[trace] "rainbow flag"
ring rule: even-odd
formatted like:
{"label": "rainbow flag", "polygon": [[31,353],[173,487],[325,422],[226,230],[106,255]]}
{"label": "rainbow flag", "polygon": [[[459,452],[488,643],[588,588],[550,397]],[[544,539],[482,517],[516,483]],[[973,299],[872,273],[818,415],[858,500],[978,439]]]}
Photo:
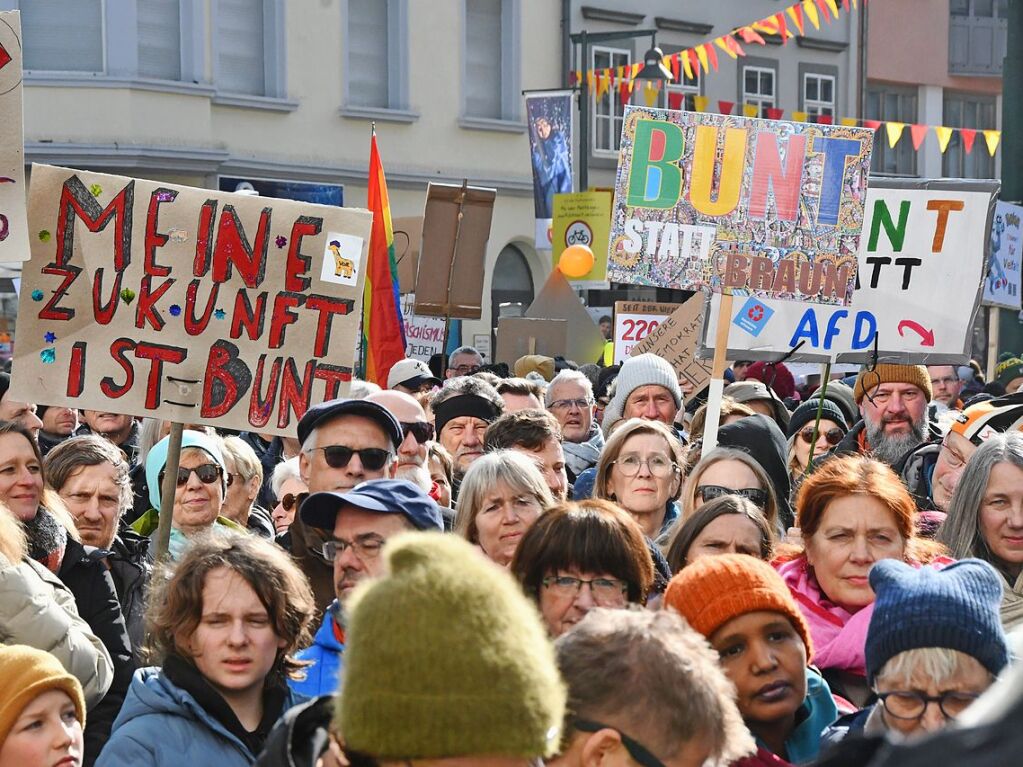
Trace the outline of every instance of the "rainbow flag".
{"label": "rainbow flag", "polygon": [[400,307],[399,286],[393,241],[392,222],[384,170],[380,158],[374,129],[372,134],[369,170],[367,207],[373,213],[373,218],[364,291],[362,331],[363,369],[364,379],[386,388],[387,375],[394,364],[405,357],[406,342],[404,325]]}

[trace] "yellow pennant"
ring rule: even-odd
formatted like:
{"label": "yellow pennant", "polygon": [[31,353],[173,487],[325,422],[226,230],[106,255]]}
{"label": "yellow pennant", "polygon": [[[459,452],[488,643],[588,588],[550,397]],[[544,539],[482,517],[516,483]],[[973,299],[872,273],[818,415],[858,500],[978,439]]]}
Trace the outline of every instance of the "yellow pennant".
{"label": "yellow pennant", "polygon": [[942,154],[946,152],[954,129],[943,126],[935,126],[934,128],[938,141],[939,148]]}
{"label": "yellow pennant", "polygon": [[683,51],[678,54],[686,79],[690,80],[694,79],[694,77],[690,63],[690,61],[686,51]]}
{"label": "yellow pennant", "polygon": [[749,117],[757,117],[759,112],[758,106],[753,104],[743,104],[743,112],[744,116]]}
{"label": "yellow pennant", "polygon": [[983,133],[989,153],[992,157],[995,155],[1000,139],[1000,130],[984,130]]}
{"label": "yellow pennant", "polygon": [[598,75],[596,81],[596,98],[599,102],[610,88],[610,77]]}
{"label": "yellow pennant", "polygon": [[702,68],[705,72],[709,71],[709,67],[707,54],[703,44],[695,48],[696,52]]}
{"label": "yellow pennant", "polygon": [[843,126],[851,127],[855,127],[858,122],[856,118],[841,118],[839,123]]}
{"label": "yellow pennant", "polygon": [[647,82],[644,88],[644,100],[647,107],[652,107],[656,104],[658,96],[658,91],[654,89],[651,83]]}
{"label": "yellow pennant", "polygon": [[792,111],[791,116],[792,120],[798,122],[806,122],[808,114],[806,111]]}
{"label": "yellow pennant", "polygon": [[729,57],[733,59],[737,59],[737,53],[733,50],[726,44],[724,36],[718,38],[714,41],[716,45],[724,51]]}
{"label": "yellow pennant", "polygon": [[826,3],[836,19],[839,18],[839,11],[837,5],[836,0],[825,0]]}
{"label": "yellow pennant", "polygon": [[695,95],[694,98],[694,107],[697,112],[705,112],[708,106],[709,102],[709,97],[702,95]]}
{"label": "yellow pennant", "polygon": [[805,16],[809,19],[814,28],[818,30],[820,29],[820,22],[817,9],[812,0],[803,0],[803,7]]}
{"label": "yellow pennant", "polygon": [[899,122],[886,122],[886,131],[890,148],[894,148],[899,141],[905,127],[905,123]]}

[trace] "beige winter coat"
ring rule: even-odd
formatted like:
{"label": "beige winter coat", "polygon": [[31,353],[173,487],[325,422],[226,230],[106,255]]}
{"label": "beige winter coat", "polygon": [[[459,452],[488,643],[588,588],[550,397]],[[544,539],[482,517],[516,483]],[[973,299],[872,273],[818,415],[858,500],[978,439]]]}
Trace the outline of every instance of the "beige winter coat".
{"label": "beige winter coat", "polygon": [[87,705],[89,709],[104,697],[113,680],[113,665],[108,652],[78,613],[73,595],[54,574],[37,562],[26,559],[14,565],[0,552],[0,641],[5,645],[24,644],[49,652],[58,659],[67,671],[78,679],[82,685]]}

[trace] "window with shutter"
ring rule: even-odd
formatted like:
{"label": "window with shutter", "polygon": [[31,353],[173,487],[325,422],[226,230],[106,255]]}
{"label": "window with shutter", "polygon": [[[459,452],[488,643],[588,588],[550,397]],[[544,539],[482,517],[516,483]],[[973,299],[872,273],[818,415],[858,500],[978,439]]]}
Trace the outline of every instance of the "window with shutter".
{"label": "window with shutter", "polygon": [[507,118],[501,107],[504,101],[502,67],[504,57],[503,44],[503,0],[465,0],[465,116],[498,120]]}
{"label": "window with shutter", "polygon": [[216,44],[217,52],[217,87],[221,92],[259,96],[273,95],[267,93],[266,76],[266,49],[264,29],[265,10],[263,0],[217,0]]}
{"label": "window with shutter", "polygon": [[348,0],[348,46],[347,61],[348,103],[353,106],[380,108],[397,108],[396,97],[392,97],[389,86],[389,66],[397,61],[397,56],[393,62],[389,56],[389,24],[392,7],[388,0]]}
{"label": "window with shutter", "polygon": [[179,0],[140,0],[137,5],[138,21],[138,53],[139,75],[148,78],[177,81],[181,79],[181,20]]}
{"label": "window with shutter", "polygon": [[22,38],[24,42],[23,65],[25,70],[91,73],[102,74],[105,70],[103,18],[103,0],[32,0],[20,3]]}

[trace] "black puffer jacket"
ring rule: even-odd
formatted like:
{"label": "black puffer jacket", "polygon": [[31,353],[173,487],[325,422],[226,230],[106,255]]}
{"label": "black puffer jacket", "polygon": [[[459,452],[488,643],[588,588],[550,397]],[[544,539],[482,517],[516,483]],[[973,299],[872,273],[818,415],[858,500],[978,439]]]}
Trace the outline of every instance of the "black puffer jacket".
{"label": "black puffer jacket", "polygon": [[152,572],[153,560],[150,545],[151,539],[140,536],[133,532],[128,531],[119,534],[113,542],[107,562],[113,580],[131,644],[136,666],[146,665],[143,661],[140,654],[143,647],[145,634],[145,613],[149,583]]}
{"label": "black puffer jacket", "polygon": [[326,751],[329,743],[329,727],[333,713],[335,695],[325,695],[289,709],[275,726],[268,737],[264,748],[253,767],[316,767],[317,761]]}
{"label": "black puffer jacket", "polygon": [[112,725],[123,703],[136,666],[132,656],[132,649],[113,580],[104,560],[110,552],[85,546],[69,537],[57,576],[73,594],[79,614],[87,623],[108,651],[114,666],[114,680],[105,697],[88,713],[85,734],[85,765],[92,765],[109,737]]}

